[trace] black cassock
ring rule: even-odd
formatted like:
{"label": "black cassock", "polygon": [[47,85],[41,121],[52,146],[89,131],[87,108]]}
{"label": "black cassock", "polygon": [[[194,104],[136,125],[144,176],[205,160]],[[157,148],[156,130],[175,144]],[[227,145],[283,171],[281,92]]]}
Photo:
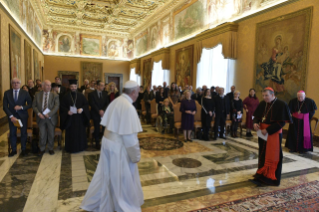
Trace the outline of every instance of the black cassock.
{"label": "black cassock", "polygon": [[[90,117],[89,110],[89,106],[88,102],[83,94],[79,92],[67,92],[63,97],[60,106],[60,111],[61,129],[66,130],[65,135],[65,150],[68,152],[73,153],[85,150],[87,147],[87,140],[86,129],[89,124]],[[83,108],[83,113],[79,114],[68,115],[68,111],[70,110],[70,106],[74,106],[74,102],[75,100],[75,105],[77,109]]]}
{"label": "black cassock", "polygon": [[[274,134],[283,128],[286,122],[292,123],[292,121],[288,106],[286,103],[278,99],[274,102],[269,103],[268,104],[264,101],[260,102],[260,103],[254,113],[254,118],[253,122],[256,123],[261,124],[264,116],[266,117],[263,123],[270,125],[266,129],[269,135]],[[279,136],[279,161],[275,172],[275,176],[277,180],[273,180],[261,174],[256,173],[254,176],[255,180],[257,180],[263,183],[270,185],[276,185],[276,186],[280,185],[281,176],[282,168],[282,162],[283,156],[281,144],[282,142],[282,133],[280,133]],[[266,148],[267,142],[259,137],[258,140],[259,146],[258,165],[258,169],[264,167],[266,159]]]}
{"label": "black cassock", "polygon": [[310,121],[311,123],[311,119],[315,113],[315,110],[317,110],[317,106],[313,100],[309,98],[305,98],[304,103],[303,102],[299,102],[297,98],[293,98],[289,103],[289,107],[291,114],[298,112],[300,107],[300,113],[305,114],[309,113],[309,124],[310,132],[311,144],[311,148],[304,148],[304,120],[296,118],[297,117],[292,117],[294,123],[289,125],[288,133],[285,146],[294,152],[298,152],[313,151],[313,141]]}

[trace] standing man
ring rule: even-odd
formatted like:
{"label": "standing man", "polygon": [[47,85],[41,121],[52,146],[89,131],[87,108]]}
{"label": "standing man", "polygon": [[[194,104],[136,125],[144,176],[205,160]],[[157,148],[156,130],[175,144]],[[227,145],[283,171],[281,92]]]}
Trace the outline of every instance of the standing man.
{"label": "standing man", "polygon": [[80,92],[84,93],[82,92],[87,88],[89,84],[89,80],[87,79],[84,80],[84,85],[81,86],[80,91]]}
{"label": "standing man", "polygon": [[38,92],[39,88],[42,88],[42,83],[40,79],[36,79],[36,87]]}
{"label": "standing man", "polygon": [[106,109],[109,103],[108,95],[107,94],[104,90],[105,86],[104,82],[100,81],[97,81],[97,90],[90,93],[89,93],[88,97],[89,101],[89,105],[91,106],[91,118],[93,119],[94,127],[94,133],[93,133],[96,145],[96,149],[100,149],[100,123]]}
{"label": "standing man", "polygon": [[163,82],[164,94],[164,98],[168,98],[169,90],[168,86],[167,88],[167,83],[165,82]]}
{"label": "standing man", "polygon": [[84,94],[86,99],[88,100],[88,97],[89,93],[93,92],[95,89],[95,84],[96,84],[95,80],[91,80],[89,87],[85,89]]}
{"label": "standing man", "polygon": [[227,93],[227,95],[225,96],[227,96],[229,100],[233,100],[234,98],[234,93],[236,88],[233,84],[233,86],[231,86],[231,92]]}
{"label": "standing man", "polygon": [[62,98],[64,94],[65,94],[67,90],[63,85],[62,87],[61,78],[58,76],[56,76],[55,79],[55,83],[59,85],[59,87],[58,94],[62,96]]}
{"label": "standing man", "polygon": [[215,92],[215,87],[213,86],[210,88],[211,94],[212,99],[213,97],[217,96],[217,92]]}
{"label": "standing man", "polygon": [[48,144],[49,154],[52,155],[54,154],[54,137],[55,127],[58,121],[58,117],[57,113],[59,108],[59,95],[54,92],[50,92],[51,90],[51,83],[49,80],[45,80],[42,85],[43,91],[38,92],[35,96],[35,98],[32,105],[34,112],[37,116],[37,122],[39,129],[40,145],[39,143],[40,149],[39,156],[41,156],[45,153],[45,149],[47,142]]}
{"label": "standing man", "polygon": [[141,206],[144,202],[137,163],[140,161],[141,156],[137,134],[142,131],[141,124],[135,109],[132,104],[137,98],[139,94],[139,88],[137,83],[133,81],[127,81],[124,86],[124,91],[122,95],[111,103],[104,114],[101,124],[106,127],[104,134],[99,162],[95,173],[85,196],[80,207],[85,210],[90,211],[111,212],[115,211],[122,212],[141,212]]}
{"label": "standing man", "polygon": [[27,155],[26,150],[27,132],[28,110],[32,105],[32,101],[30,96],[28,92],[24,90],[20,89],[21,84],[21,80],[17,78],[12,78],[11,83],[12,89],[8,90],[4,93],[3,104],[3,109],[8,117],[9,121],[10,137],[11,147],[11,151],[9,154],[9,158],[17,154],[16,144],[17,138],[17,127],[13,125],[19,118],[21,121],[23,126],[21,128],[21,148],[22,150],[21,155],[23,156]]}
{"label": "standing man", "polygon": [[216,115],[215,119],[214,136],[214,140],[217,140],[218,133],[218,129],[220,128],[220,132],[219,137],[223,139],[226,139],[225,135],[224,137],[224,132],[227,116],[229,117],[230,111],[230,101],[227,96],[224,95],[224,88],[220,87],[218,90],[218,94],[219,95],[215,96],[214,102],[215,100],[215,107]]}
{"label": "standing man", "polygon": [[290,149],[290,152],[296,152],[303,153],[309,151],[313,151],[313,140],[312,135],[311,126],[310,122],[315,113],[317,109],[316,103],[311,99],[306,97],[305,91],[299,91],[297,94],[297,98],[292,99],[289,103],[289,108],[292,115],[293,124],[289,125],[288,133],[286,141],[285,146]]}
{"label": "standing man", "polygon": [[87,148],[87,140],[86,129],[88,125],[90,120],[90,116],[89,111],[88,102],[82,93],[77,91],[77,80],[72,78],[69,82],[69,86],[70,91],[65,94],[60,104],[60,112],[61,126],[61,130],[66,130],[65,135],[65,148],[67,152],[73,153],[82,151]]}
{"label": "standing man", "polygon": [[286,122],[292,123],[292,121],[289,109],[286,103],[280,100],[275,97],[274,91],[270,86],[264,89],[262,94],[264,101],[260,102],[260,103],[254,113],[254,129],[257,131],[259,147],[258,164],[258,169],[256,173],[252,182],[258,185],[264,184],[269,185],[278,186],[280,185],[282,166],[282,159],[283,157],[281,145],[282,139],[282,129]]}
{"label": "standing man", "polygon": [[34,81],[31,79],[29,79],[28,82],[29,94],[32,100],[33,101],[35,94],[37,90],[34,86]]}

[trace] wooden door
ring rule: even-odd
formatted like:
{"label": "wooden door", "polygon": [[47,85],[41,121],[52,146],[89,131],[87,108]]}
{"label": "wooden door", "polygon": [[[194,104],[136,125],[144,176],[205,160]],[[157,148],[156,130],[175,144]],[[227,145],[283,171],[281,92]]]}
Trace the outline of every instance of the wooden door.
{"label": "wooden door", "polygon": [[69,80],[72,79],[76,79],[76,76],[74,75],[62,75],[62,86],[66,87],[67,89],[69,86]]}
{"label": "wooden door", "polygon": [[120,77],[113,77],[109,76],[108,79],[108,83],[113,82],[116,84],[116,87],[119,91],[120,89]]}

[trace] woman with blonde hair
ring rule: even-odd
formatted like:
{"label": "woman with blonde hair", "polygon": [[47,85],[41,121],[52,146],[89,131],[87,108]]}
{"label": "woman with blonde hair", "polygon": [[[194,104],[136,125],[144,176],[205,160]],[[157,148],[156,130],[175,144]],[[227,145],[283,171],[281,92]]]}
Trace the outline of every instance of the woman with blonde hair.
{"label": "woman with blonde hair", "polygon": [[109,89],[108,91],[109,103],[111,103],[114,99],[118,97],[119,95],[118,89],[116,88],[116,84],[114,82],[110,82],[108,85]]}
{"label": "woman with blonde hair", "polygon": [[234,92],[234,97],[231,101],[231,105],[232,123],[232,134],[231,132],[232,137],[236,138],[238,137],[237,134],[238,124],[242,122],[243,106],[242,100],[239,98],[240,94],[240,90],[239,92],[238,90]]}

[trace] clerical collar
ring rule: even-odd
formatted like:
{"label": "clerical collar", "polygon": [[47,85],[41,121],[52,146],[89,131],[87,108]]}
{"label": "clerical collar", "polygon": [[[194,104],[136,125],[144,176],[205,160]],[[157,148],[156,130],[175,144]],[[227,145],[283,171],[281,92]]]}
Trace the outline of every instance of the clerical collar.
{"label": "clerical collar", "polygon": [[126,98],[132,105],[133,101],[130,96],[126,95],[128,94],[123,93],[122,96]]}

